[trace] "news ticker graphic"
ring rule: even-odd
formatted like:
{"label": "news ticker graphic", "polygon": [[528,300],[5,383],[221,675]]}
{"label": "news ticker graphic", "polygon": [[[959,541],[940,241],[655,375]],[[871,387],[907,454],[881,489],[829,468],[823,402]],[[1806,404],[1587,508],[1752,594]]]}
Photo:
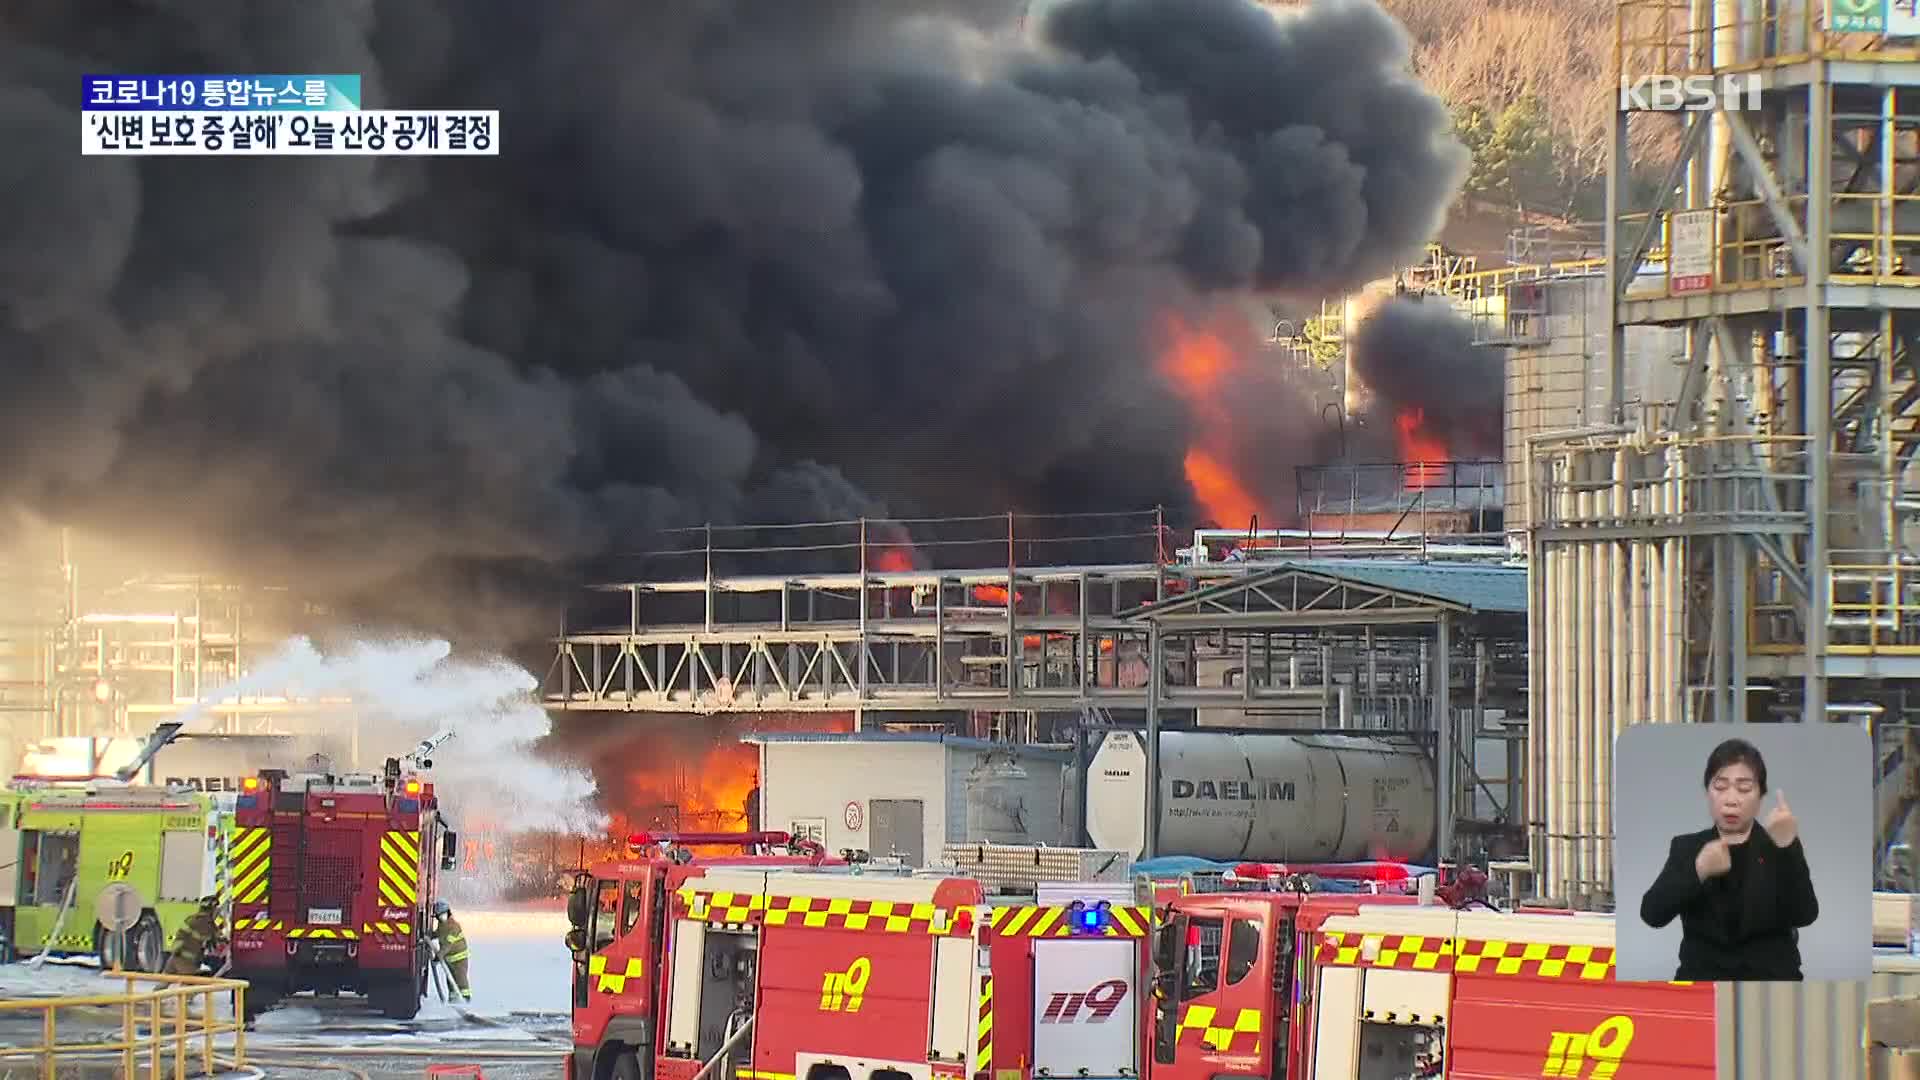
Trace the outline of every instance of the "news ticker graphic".
{"label": "news ticker graphic", "polygon": [[150,112],[83,113],[82,155],[197,156],[338,156],[367,155],[442,156],[498,156],[498,111],[477,110],[443,111],[363,110],[344,112],[303,113],[257,112],[233,113]]}
{"label": "news ticker graphic", "polygon": [[83,109],[89,111],[171,112],[182,111],[213,112],[335,112],[360,110],[360,75],[88,75],[83,77]]}
{"label": "news ticker graphic", "polygon": [[89,75],[83,77],[82,155],[157,156],[496,156],[500,152],[499,112],[484,110],[362,109],[359,75]]}

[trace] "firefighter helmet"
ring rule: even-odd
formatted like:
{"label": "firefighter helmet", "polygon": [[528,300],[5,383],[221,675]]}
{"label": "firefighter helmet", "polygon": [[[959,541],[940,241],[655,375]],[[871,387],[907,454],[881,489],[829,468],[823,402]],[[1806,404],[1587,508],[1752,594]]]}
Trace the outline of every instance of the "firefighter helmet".
{"label": "firefighter helmet", "polygon": [[449,902],[443,898],[437,898],[433,903],[432,908],[432,913],[436,916],[443,917],[449,914],[451,910]]}

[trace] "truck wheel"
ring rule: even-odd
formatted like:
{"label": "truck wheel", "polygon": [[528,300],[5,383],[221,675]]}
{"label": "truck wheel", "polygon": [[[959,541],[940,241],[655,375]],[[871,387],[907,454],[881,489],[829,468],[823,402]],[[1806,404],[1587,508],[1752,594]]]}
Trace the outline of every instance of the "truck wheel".
{"label": "truck wheel", "polygon": [[[125,968],[126,964],[127,942],[119,935],[107,930],[103,925],[96,923],[94,930],[95,954],[99,962],[102,972],[110,972],[117,966]],[[50,955],[55,953],[50,944],[46,950]]]}
{"label": "truck wheel", "polygon": [[616,1057],[612,1072],[612,1080],[643,1080],[643,1072],[637,1055],[631,1051],[626,1051],[621,1053]]}
{"label": "truck wheel", "polygon": [[163,930],[156,917],[149,913],[144,915],[128,933],[128,961],[135,970],[150,973],[160,972],[166,961]]}
{"label": "truck wheel", "polygon": [[410,1000],[404,984],[397,985],[388,984],[373,988],[368,996],[372,1004],[388,1019],[409,1020],[418,1015],[418,999]]}
{"label": "truck wheel", "polygon": [[368,996],[387,1018],[409,1020],[417,1017],[425,991],[424,983],[425,971],[423,966],[416,966],[412,971],[392,981],[377,985]]}
{"label": "truck wheel", "polygon": [[250,985],[246,995],[245,1008],[245,1019],[250,1022],[276,1006],[279,1001],[279,996],[264,989],[256,989]]}

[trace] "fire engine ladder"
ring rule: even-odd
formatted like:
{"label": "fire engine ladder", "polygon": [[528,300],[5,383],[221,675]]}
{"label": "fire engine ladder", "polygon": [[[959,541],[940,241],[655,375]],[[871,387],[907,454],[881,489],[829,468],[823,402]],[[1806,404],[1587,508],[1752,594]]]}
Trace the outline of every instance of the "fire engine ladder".
{"label": "fire engine ladder", "polygon": [[[721,1063],[727,1059],[734,1048],[754,1027],[755,1017],[748,1014],[737,1029],[731,1029],[722,1045],[690,1080],[707,1080]],[[728,1021],[729,1028],[740,1015],[736,1012]]]}

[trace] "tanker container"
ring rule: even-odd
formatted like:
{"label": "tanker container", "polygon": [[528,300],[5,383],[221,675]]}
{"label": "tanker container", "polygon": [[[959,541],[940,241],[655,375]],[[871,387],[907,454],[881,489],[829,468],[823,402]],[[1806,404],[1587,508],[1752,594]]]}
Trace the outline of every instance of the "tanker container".
{"label": "tanker container", "polygon": [[[1330,862],[1388,859],[1421,862],[1431,858],[1436,839],[1435,779],[1431,761],[1419,747],[1362,737],[1247,734],[1180,730],[1162,732],[1161,816],[1156,854],[1227,861]],[[1110,730],[1096,747],[1086,774],[1085,799],[1087,832],[1094,847],[1143,854],[1147,764],[1144,733]]]}

